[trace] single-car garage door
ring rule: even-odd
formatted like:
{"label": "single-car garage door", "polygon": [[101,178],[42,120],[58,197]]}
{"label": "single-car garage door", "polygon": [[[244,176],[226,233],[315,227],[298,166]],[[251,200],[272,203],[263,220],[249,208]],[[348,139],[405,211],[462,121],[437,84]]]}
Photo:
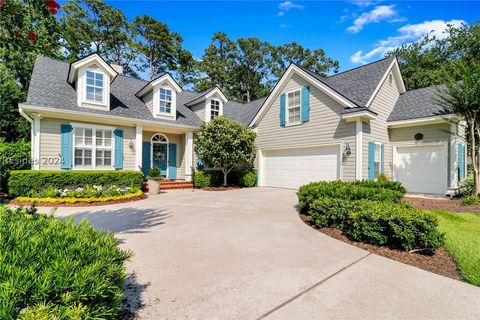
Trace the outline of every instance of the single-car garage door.
{"label": "single-car garage door", "polygon": [[404,185],[408,192],[419,193],[444,194],[446,191],[447,181],[446,183],[447,173],[447,154],[445,146],[441,145],[432,145],[428,146],[397,147],[394,171],[395,180],[399,181]]}
{"label": "single-car garage door", "polygon": [[263,151],[264,158],[263,163],[263,185],[273,187],[296,188],[313,181],[320,181],[335,180],[339,179],[339,146],[327,146],[329,147],[301,148]]}

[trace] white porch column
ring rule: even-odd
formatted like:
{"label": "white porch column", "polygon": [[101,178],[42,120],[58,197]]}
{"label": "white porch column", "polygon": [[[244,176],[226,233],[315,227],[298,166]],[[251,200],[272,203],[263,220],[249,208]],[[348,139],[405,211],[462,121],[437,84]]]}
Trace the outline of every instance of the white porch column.
{"label": "white porch column", "polygon": [[187,132],[185,135],[185,156],[184,154],[185,160],[185,180],[187,181],[191,181],[192,179],[193,158],[193,132]]}
{"label": "white porch column", "polygon": [[360,119],[356,121],[356,142],[355,146],[356,162],[355,169],[356,167],[356,180],[360,180],[362,179],[363,159],[363,140],[362,142],[363,136],[362,122]]}
{"label": "white porch column", "polygon": [[40,155],[40,121],[41,117],[38,115],[34,115],[33,120],[33,141],[32,145],[33,155],[33,170],[40,170],[40,160],[41,162]]}
{"label": "white porch column", "polygon": [[450,127],[450,168],[450,182],[449,186],[446,187],[451,188],[457,188],[458,186],[458,177],[457,173],[458,161],[457,147],[458,148],[457,144],[458,134],[457,124],[451,122]]}
{"label": "white porch column", "polygon": [[143,146],[143,126],[137,124],[136,129],[136,137],[135,142],[136,140],[135,147],[135,170],[140,171],[141,171],[142,164]]}

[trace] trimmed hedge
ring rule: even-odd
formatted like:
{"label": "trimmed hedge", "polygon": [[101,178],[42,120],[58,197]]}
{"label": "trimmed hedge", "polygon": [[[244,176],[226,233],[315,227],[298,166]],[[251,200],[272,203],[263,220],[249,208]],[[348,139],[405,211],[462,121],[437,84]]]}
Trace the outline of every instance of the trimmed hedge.
{"label": "trimmed hedge", "polygon": [[414,209],[408,205],[364,200],[349,201],[333,198],[322,198],[313,202],[308,213],[317,227],[331,227],[340,228],[350,239],[403,250],[421,249],[434,250],[444,244],[444,235],[438,232],[437,227],[438,223],[435,217],[418,209]]}
{"label": "trimmed hedge", "polygon": [[363,200],[360,207],[350,211],[344,225],[343,231],[351,240],[360,241],[407,251],[415,249],[419,249],[429,251],[433,251],[443,245],[445,240],[444,235],[437,230],[438,222],[436,217],[421,210],[412,208],[408,206],[396,204],[367,201]]}
{"label": "trimmed hedge", "polygon": [[40,215],[33,209],[21,209],[13,210],[0,206],[0,277],[1,281],[0,292],[0,319],[116,319],[120,309],[123,292],[123,286],[126,274],[123,263],[131,256],[131,252],[119,250],[119,242],[110,231],[97,230],[85,219],[75,225],[73,218],[63,220],[50,216]]}
{"label": "trimmed hedge", "polygon": [[[216,170],[209,170],[207,171],[195,171],[193,177],[194,186],[197,188],[201,188],[215,186],[221,186],[223,183],[223,172]],[[254,187],[257,182],[257,176],[256,172],[249,170],[237,170],[239,171],[234,171],[228,175],[228,184],[243,187]]]}
{"label": "trimmed hedge", "polygon": [[54,188],[59,189],[67,187],[84,187],[88,185],[100,185],[104,187],[113,186],[128,186],[141,188],[143,183],[143,176],[141,171],[131,171],[125,170],[117,171],[99,170],[77,171],[66,170],[60,171],[46,171],[25,170],[21,171],[11,171],[8,183],[9,193],[14,196],[27,196],[31,190],[39,193],[48,188]]}
{"label": "trimmed hedge", "polygon": [[404,188],[398,182],[380,181],[376,181],[362,180],[364,181],[348,182],[343,181],[317,182],[310,183],[299,188],[297,194],[301,208],[307,212],[314,201],[321,198],[333,198],[347,200],[349,201],[367,199],[366,200],[396,203],[401,201],[406,192]]}

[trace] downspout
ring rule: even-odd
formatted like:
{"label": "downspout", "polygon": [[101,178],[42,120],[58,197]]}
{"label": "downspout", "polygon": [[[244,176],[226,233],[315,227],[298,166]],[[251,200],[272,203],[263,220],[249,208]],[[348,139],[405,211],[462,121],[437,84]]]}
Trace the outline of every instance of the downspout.
{"label": "downspout", "polygon": [[[34,161],[35,157],[35,141],[34,137],[35,123],[33,119],[28,115],[27,114],[22,107],[19,107],[19,111],[20,115],[24,117],[31,125],[31,161]],[[32,170],[34,165],[33,162],[31,164],[32,168]]]}

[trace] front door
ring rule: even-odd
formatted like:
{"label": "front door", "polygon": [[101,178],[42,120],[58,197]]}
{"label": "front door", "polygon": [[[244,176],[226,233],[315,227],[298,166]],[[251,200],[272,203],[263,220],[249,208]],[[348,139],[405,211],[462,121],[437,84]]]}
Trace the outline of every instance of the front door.
{"label": "front door", "polygon": [[167,144],[155,143],[153,143],[153,165],[161,170],[161,175],[166,177],[167,173]]}

